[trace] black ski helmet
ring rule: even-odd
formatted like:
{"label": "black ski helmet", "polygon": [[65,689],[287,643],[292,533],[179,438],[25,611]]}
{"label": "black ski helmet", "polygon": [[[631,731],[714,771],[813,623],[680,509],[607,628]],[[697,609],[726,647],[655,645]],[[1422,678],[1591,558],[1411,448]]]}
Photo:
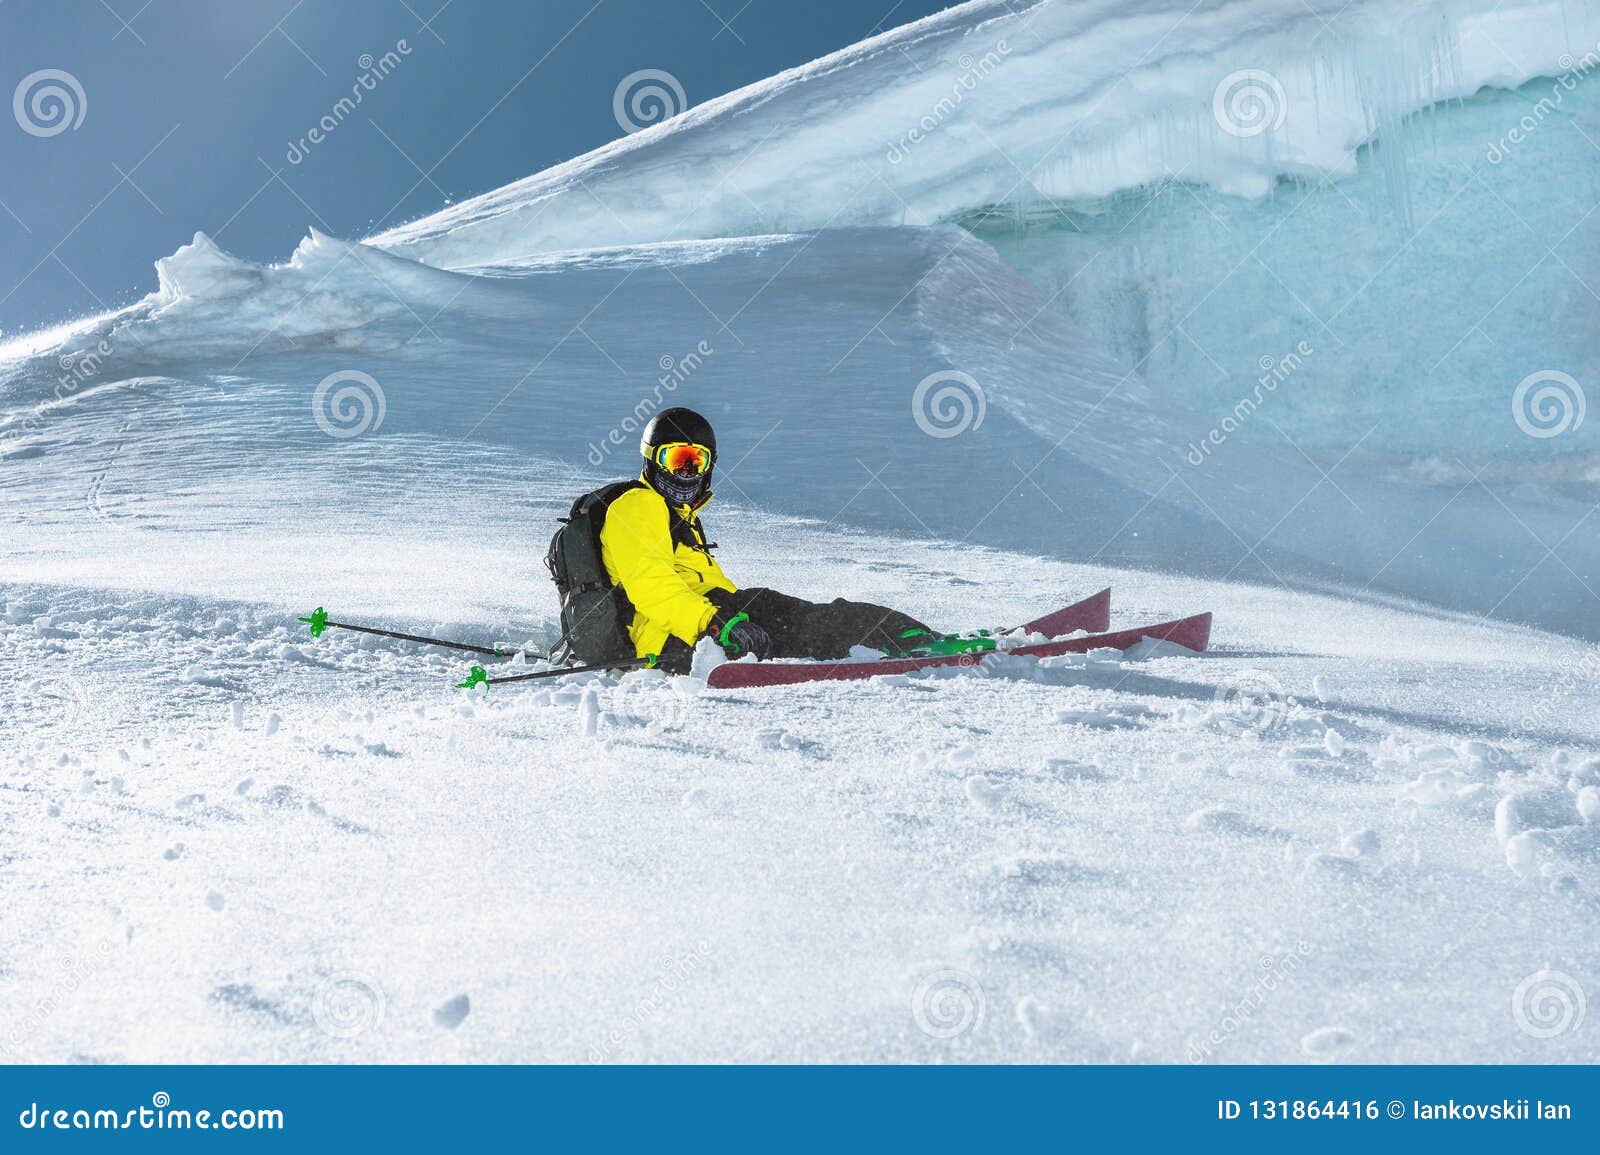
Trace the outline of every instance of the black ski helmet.
{"label": "black ski helmet", "polygon": [[[651,418],[642,433],[640,449],[645,460],[644,475],[646,481],[671,504],[695,507],[702,503],[708,491],[717,453],[715,433],[708,420],[695,411],[680,406],[660,411]],[[675,442],[684,442],[705,446],[711,453],[711,464],[704,473],[689,477],[673,473],[661,467],[655,459],[658,447]]]}

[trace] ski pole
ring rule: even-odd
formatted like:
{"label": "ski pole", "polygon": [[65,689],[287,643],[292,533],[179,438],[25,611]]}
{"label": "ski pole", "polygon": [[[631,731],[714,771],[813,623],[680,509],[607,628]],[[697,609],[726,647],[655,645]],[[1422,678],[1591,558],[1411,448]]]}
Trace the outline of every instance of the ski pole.
{"label": "ski pole", "polygon": [[[501,657],[510,657],[514,653],[495,648],[456,642],[400,632],[349,624],[330,620],[325,609],[319,606],[310,616],[296,619],[309,624],[312,637],[318,639],[327,628],[337,628],[349,631],[432,645],[445,648]],[[532,658],[543,659],[546,655],[530,654]]]}
{"label": "ski pole", "polygon": [[573,666],[517,675],[489,677],[484,667],[477,665],[471,666],[468,679],[456,686],[461,689],[471,689],[480,685],[490,685],[550,678],[573,674],[611,670],[627,670],[653,667],[657,658],[653,656],[609,663]]}

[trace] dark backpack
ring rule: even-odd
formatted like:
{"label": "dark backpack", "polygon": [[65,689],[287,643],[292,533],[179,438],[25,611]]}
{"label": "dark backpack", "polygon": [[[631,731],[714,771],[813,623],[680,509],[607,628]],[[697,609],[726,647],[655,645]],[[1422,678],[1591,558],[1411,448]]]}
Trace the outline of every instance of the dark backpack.
{"label": "dark backpack", "polygon": [[560,598],[561,642],[569,654],[585,664],[605,664],[633,659],[636,655],[628,630],[636,613],[624,590],[612,582],[603,563],[600,534],[609,505],[624,493],[643,484],[640,480],[613,483],[579,497],[552,540],[545,560]]}

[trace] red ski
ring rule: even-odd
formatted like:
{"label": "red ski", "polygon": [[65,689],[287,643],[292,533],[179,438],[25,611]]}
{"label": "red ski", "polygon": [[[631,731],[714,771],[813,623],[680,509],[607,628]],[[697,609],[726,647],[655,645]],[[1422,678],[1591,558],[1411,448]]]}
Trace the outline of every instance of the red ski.
{"label": "red ski", "polygon": [[1146,638],[1165,640],[1201,653],[1208,645],[1212,614],[1203,614],[1128,630],[1067,638],[1005,650],[929,657],[853,662],[804,662],[728,663],[711,670],[707,683],[711,688],[726,689],[786,685],[820,681],[857,680],[945,667],[978,667],[992,652],[1041,658],[1105,648],[1127,649]]}
{"label": "red ski", "polygon": [[1026,634],[1039,634],[1049,638],[1059,638],[1076,631],[1103,632],[1110,628],[1111,588],[1107,588],[1078,602],[1027,623],[1019,629]]}

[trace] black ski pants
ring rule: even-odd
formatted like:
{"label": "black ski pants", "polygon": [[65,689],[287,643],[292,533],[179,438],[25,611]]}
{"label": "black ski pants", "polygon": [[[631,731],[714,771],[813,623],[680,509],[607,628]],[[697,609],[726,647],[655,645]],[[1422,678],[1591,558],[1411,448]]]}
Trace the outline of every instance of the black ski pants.
{"label": "black ski pants", "polygon": [[[852,647],[859,645],[891,653],[899,649],[898,640],[909,630],[928,630],[927,625],[888,607],[838,598],[826,603],[810,602],[762,586],[730,592],[714,589],[705,595],[722,611],[747,614],[752,622],[769,632],[774,646],[774,657],[833,661],[847,657]],[[686,671],[691,650],[675,637],[664,646],[660,659],[663,669]]]}

